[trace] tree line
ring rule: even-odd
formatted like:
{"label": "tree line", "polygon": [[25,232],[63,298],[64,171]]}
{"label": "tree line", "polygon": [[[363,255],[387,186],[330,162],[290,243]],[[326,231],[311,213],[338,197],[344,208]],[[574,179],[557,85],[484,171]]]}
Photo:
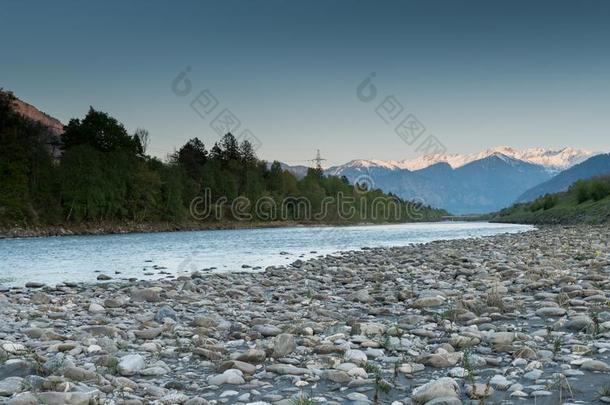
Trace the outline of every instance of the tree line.
{"label": "tree line", "polygon": [[[49,153],[47,128],[22,116],[12,109],[13,95],[0,92],[0,226],[35,226],[127,221],[180,223],[193,220],[189,210],[192,201],[208,190],[214,203],[223,199],[230,201],[241,196],[253,202],[263,197],[280,203],[288,197],[306,198],[310,203],[312,211],[326,213],[314,220],[328,223],[347,222],[399,222],[411,220],[434,220],[447,213],[402,200],[378,190],[361,190],[350,185],[347,179],[324,175],[320,169],[310,169],[304,178],[298,179],[277,162],[270,164],[257,158],[252,146],[246,139],[240,142],[229,132],[208,150],[200,139],[194,137],[163,161],[146,153],[149,134],[140,128],[131,135],[119,121],[103,112],[91,108],[83,119],[71,119],[61,137],[62,156],[57,160]],[[342,194],[357,214],[348,219],[343,218],[327,199]],[[311,220],[295,210],[286,219],[296,221]],[[228,206],[222,206],[226,212],[222,220],[234,220]],[[389,212],[394,209],[394,215],[379,216],[375,209]],[[245,210],[255,211],[254,203]],[[218,218],[210,218],[206,221],[218,221]]]}

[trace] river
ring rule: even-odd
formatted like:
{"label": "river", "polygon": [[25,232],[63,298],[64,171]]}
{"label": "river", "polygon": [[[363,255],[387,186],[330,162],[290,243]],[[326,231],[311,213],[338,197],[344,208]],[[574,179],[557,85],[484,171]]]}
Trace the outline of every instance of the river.
{"label": "river", "polygon": [[101,273],[116,279],[154,279],[187,275],[196,270],[215,272],[238,271],[257,271],[268,266],[289,264],[297,259],[304,259],[340,251],[360,249],[364,247],[398,246],[440,240],[488,236],[503,233],[514,233],[534,229],[529,225],[500,224],[481,222],[441,222],[435,223],[348,226],[344,227],[298,227],[151,233],[141,233],[93,236],[73,236],[9,239],[0,240],[0,287],[23,286],[26,282],[33,281],[53,285],[66,281],[75,282],[95,282]]}

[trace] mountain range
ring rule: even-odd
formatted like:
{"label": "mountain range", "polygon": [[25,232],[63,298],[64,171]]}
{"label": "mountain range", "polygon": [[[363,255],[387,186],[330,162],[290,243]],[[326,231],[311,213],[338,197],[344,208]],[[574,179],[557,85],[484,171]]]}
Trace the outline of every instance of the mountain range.
{"label": "mountain range", "polygon": [[480,152],[468,154],[440,154],[424,155],[414,159],[397,161],[393,160],[353,160],[343,165],[330,168],[329,170],[339,170],[345,166],[370,168],[375,167],[395,170],[404,169],[415,171],[423,169],[438,163],[446,163],[453,168],[458,168],[474,161],[481,160],[493,155],[502,155],[517,160],[542,166],[552,173],[562,171],[598,153],[589,150],[572,148],[565,148],[558,150],[553,150],[542,148],[532,148],[520,150],[505,146],[500,146]]}
{"label": "mountain range", "polygon": [[585,149],[567,148],[552,150],[541,148],[533,148],[521,150],[503,146],[477,153],[465,154],[426,155],[413,160],[392,161],[370,160],[353,160],[343,165],[331,167],[324,172],[328,175],[344,176],[351,182],[362,182],[404,198],[422,201],[434,207],[441,207],[455,214],[474,214],[492,212],[508,206],[521,199],[539,196],[535,188],[565,173],[571,173],[571,168],[579,167],[575,173],[561,176],[568,179],[568,185],[561,181],[551,182],[547,187],[542,189],[543,193],[561,191],[576,180],[610,172],[610,168],[601,163],[596,165],[595,160],[587,162],[599,153]]}

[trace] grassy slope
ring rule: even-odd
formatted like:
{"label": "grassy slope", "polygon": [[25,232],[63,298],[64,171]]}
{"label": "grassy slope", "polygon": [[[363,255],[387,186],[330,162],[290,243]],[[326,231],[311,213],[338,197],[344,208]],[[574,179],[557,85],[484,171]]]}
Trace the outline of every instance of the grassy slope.
{"label": "grassy slope", "polygon": [[542,209],[534,211],[531,210],[532,203],[518,204],[503,210],[497,213],[491,214],[488,219],[495,222],[507,222],[541,224],[579,224],[583,223],[592,224],[610,223],[610,196],[598,201],[589,200],[579,204],[576,197],[573,193],[567,192],[556,194],[557,202],[552,208],[546,210]]}

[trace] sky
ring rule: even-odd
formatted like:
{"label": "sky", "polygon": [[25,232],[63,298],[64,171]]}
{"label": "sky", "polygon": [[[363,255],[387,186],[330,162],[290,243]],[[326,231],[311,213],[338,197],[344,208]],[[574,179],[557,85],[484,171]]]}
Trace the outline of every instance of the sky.
{"label": "sky", "polygon": [[115,116],[131,132],[143,127],[151,133],[150,154],[162,157],[195,136],[210,147],[228,128],[240,138],[254,142],[260,158],[306,165],[319,149],[326,166],[356,159],[408,159],[427,152],[469,153],[496,146],[561,148],[568,146],[608,151],[608,116],[610,109],[610,1],[398,1],[318,0],[298,1],[266,0],[170,1],[30,1],[4,0],[0,13],[0,86],[65,123],[72,118],[83,118],[90,106]]}

